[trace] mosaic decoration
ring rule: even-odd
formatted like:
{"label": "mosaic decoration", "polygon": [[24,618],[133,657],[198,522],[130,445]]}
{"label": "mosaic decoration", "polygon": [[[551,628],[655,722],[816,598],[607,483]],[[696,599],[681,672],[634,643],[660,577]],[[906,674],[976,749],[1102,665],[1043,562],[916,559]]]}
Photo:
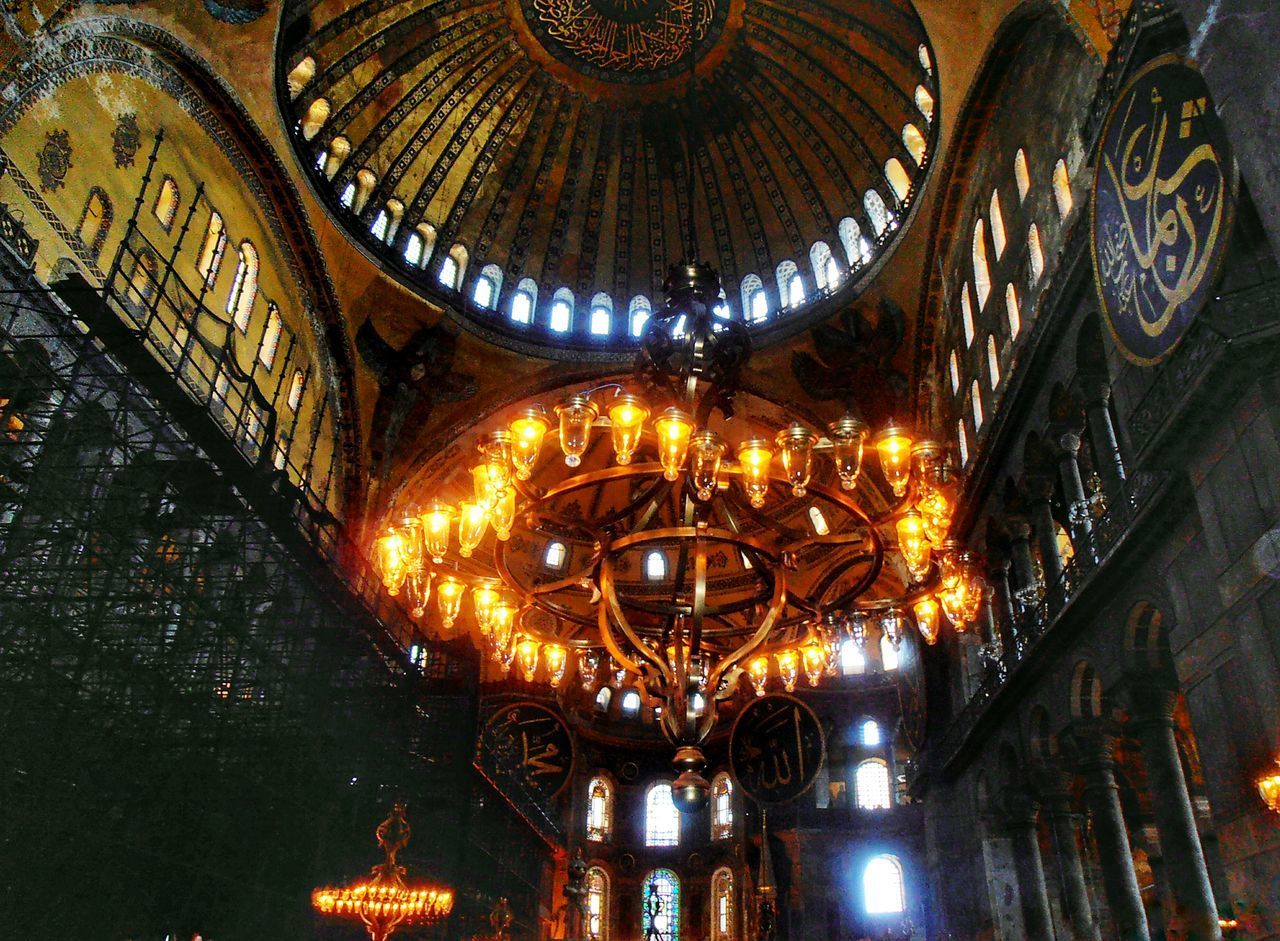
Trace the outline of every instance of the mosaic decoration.
{"label": "mosaic decoration", "polygon": [[113,132],[112,150],[114,155],[115,167],[121,169],[133,166],[141,143],[141,133],[136,114],[132,112],[126,112],[119,116]]}
{"label": "mosaic decoration", "polygon": [[810,789],[825,758],[825,740],[820,722],[808,706],[791,695],[775,694],[756,699],[743,709],[735,723],[730,738],[729,750],[732,774],[746,795],[762,805],[784,804],[800,797]]}
{"label": "mosaic decoration", "polygon": [[481,733],[480,762],[485,773],[500,786],[510,785],[545,802],[556,796],[568,782],[572,771],[574,752],[572,735],[561,717],[543,705],[533,702],[517,702],[500,709],[491,716]]}
{"label": "mosaic decoration", "polygon": [[68,131],[64,129],[47,132],[45,142],[38,155],[38,172],[42,190],[46,192],[55,191],[63,186],[67,174],[72,166],[72,154]]}
{"label": "mosaic decoration", "polygon": [[1235,179],[1227,138],[1200,72],[1188,62],[1171,54],[1146,64],[1117,96],[1101,136],[1092,204],[1092,247],[1096,286],[1104,319],[1119,349],[1132,361],[1144,366],[1160,362],[1176,348],[1209,296],[1224,257],[1234,215]]}

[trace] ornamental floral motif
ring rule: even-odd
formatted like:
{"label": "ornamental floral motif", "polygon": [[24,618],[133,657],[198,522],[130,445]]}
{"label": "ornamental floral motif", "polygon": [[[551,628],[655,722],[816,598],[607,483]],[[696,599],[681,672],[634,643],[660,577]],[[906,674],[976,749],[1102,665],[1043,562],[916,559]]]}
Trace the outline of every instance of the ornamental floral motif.
{"label": "ornamental floral motif", "polygon": [[47,192],[57,190],[64,185],[66,175],[72,167],[71,156],[71,148],[68,131],[64,129],[47,132],[45,143],[38,156],[38,173],[41,183],[41,189]]}
{"label": "ornamental floral motif", "polygon": [[132,112],[128,112],[119,115],[113,134],[113,151],[116,168],[121,169],[133,166],[140,144],[141,136],[136,114]]}

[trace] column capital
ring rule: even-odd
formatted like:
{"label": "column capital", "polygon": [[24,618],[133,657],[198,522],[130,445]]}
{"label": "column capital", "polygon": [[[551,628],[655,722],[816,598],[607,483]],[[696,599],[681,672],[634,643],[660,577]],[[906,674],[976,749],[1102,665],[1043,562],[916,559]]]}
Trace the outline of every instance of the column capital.
{"label": "column capital", "polygon": [[1109,403],[1111,395],[1111,385],[1109,379],[1104,375],[1086,373],[1077,378],[1077,384],[1083,399],[1087,407],[1105,406]]}
{"label": "column capital", "polygon": [[1020,482],[1020,488],[1030,502],[1035,503],[1047,503],[1052,499],[1054,492],[1054,482],[1052,477],[1046,474],[1031,473],[1023,475]]}
{"label": "column capital", "polygon": [[1075,720],[1059,738],[1064,750],[1074,766],[1083,772],[1110,771],[1114,765],[1115,749],[1121,734],[1120,725],[1110,718]]}
{"label": "column capital", "polygon": [[1123,687],[1130,710],[1131,721],[1136,725],[1152,724],[1172,726],[1178,693],[1177,683],[1174,679],[1149,670],[1131,670],[1124,675]]}
{"label": "column capital", "polygon": [[1016,541],[1030,540],[1032,529],[1030,520],[1022,516],[1008,516],[1005,520],[1005,527],[1009,532],[1011,540]]}
{"label": "column capital", "polygon": [[1055,439],[1059,452],[1059,456],[1076,458],[1082,445],[1082,439],[1080,433],[1074,429],[1065,429],[1056,435]]}
{"label": "column capital", "polygon": [[994,578],[1007,577],[1011,567],[1011,559],[1002,553],[998,555],[993,554],[988,556],[988,571]]}
{"label": "column capital", "polygon": [[1005,787],[993,802],[1002,815],[1004,823],[1011,829],[1034,827],[1038,817],[1038,805],[1035,799],[1026,791],[1020,788]]}
{"label": "column capital", "polygon": [[1055,758],[1036,766],[1030,774],[1042,803],[1049,812],[1069,812],[1071,799],[1071,784],[1074,776],[1060,759]]}

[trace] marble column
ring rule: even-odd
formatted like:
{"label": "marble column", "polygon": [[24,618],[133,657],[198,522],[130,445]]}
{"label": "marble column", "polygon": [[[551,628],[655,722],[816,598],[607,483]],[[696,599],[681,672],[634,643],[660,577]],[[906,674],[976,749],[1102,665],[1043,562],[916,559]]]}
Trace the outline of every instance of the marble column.
{"label": "marble column", "polygon": [[1039,475],[1028,475],[1023,482],[1023,489],[1027,497],[1030,510],[1031,522],[1044,569],[1046,587],[1056,584],[1063,570],[1063,563],[1059,552],[1057,540],[1057,525],[1052,512],[1053,483],[1050,477]]}
{"label": "marble column", "polygon": [[1094,919],[1077,839],[1077,815],[1071,807],[1070,776],[1059,767],[1047,766],[1038,771],[1036,775],[1041,801],[1053,834],[1065,908],[1072,932],[1072,941],[1100,941],[1100,933]]}
{"label": "marble column", "polygon": [[1087,426],[1098,466],[1098,471],[1106,494],[1115,498],[1125,486],[1126,472],[1110,410],[1110,387],[1105,379],[1094,378],[1082,381],[1081,386],[1085,394]]}
{"label": "marble column", "polygon": [[988,573],[993,590],[990,605],[1003,650],[1006,655],[1015,653],[1017,644],[1017,620],[1012,589],[1010,583],[1010,559],[1003,557],[993,557],[990,562]]}
{"label": "marble column", "polygon": [[1037,814],[1035,802],[1025,793],[1012,790],[1003,795],[1001,802],[1005,811],[1008,829],[1011,834],[1023,908],[1025,936],[1030,941],[1055,941],[1050,904],[1037,831]]}
{"label": "marble column", "polygon": [[1114,750],[1119,729],[1110,720],[1089,720],[1075,724],[1066,736],[1085,781],[1085,798],[1094,827],[1104,890],[1115,925],[1117,941],[1149,941],[1149,929],[1133,862],[1132,854],[1114,773]]}
{"label": "marble column", "polygon": [[1139,740],[1166,875],[1175,906],[1183,922],[1187,941],[1218,941],[1222,937],[1215,900],[1175,737],[1173,715],[1177,693],[1164,678],[1143,674],[1127,677],[1127,688],[1131,709],[1131,726]]}
{"label": "marble column", "polygon": [[1007,522],[1011,540],[1011,556],[1013,581],[1015,585],[1015,592],[1030,588],[1035,582],[1034,564],[1030,546],[1032,527],[1030,521],[1021,517],[1011,517]]}
{"label": "marble column", "polygon": [[1063,490],[1068,506],[1068,514],[1076,550],[1083,553],[1088,547],[1092,532],[1092,518],[1090,513],[1085,489],[1079,466],[1079,450],[1082,445],[1081,437],[1073,431],[1066,431],[1057,436],[1059,468]]}

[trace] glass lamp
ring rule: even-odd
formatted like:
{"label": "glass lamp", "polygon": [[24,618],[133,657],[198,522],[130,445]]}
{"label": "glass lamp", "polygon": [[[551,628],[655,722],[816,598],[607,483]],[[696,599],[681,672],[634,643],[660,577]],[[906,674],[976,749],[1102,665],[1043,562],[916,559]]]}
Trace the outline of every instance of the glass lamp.
{"label": "glass lamp", "polygon": [[489,584],[480,584],[472,589],[472,605],[477,624],[481,633],[485,635],[491,634],[493,613],[501,598],[500,593]]}
{"label": "glass lamp", "polygon": [[901,497],[906,494],[910,476],[910,460],[912,440],[904,428],[897,425],[892,421],[876,435],[873,441],[880,460],[882,471],[895,496]]}
{"label": "glass lamp", "polygon": [[453,508],[437,500],[433,500],[426,508],[421,517],[426,550],[436,564],[441,563],[448,550],[451,524],[455,512]]}
{"label": "glass lamp", "polygon": [[546,434],[550,427],[550,420],[545,410],[540,406],[536,405],[521,410],[509,425],[512,442],[511,447],[511,457],[516,477],[521,480],[529,480]]}
{"label": "glass lamp", "polygon": [[777,435],[775,442],[778,448],[784,472],[792,488],[793,497],[802,498],[807,494],[807,487],[812,474],[813,450],[818,440],[818,435],[799,423],[793,423]]}
{"label": "glass lamp", "polygon": [[843,489],[853,491],[861,472],[865,442],[868,432],[866,424],[850,415],[846,415],[839,420],[830,424],[828,430],[833,449],[835,468]]}
{"label": "glass lamp", "polygon": [[940,630],[940,612],[938,602],[931,598],[925,598],[915,603],[913,611],[918,629],[927,644],[932,645],[937,642]]}
{"label": "glass lamp", "polygon": [[690,415],[682,409],[672,407],[663,411],[654,422],[654,427],[658,440],[659,456],[664,472],[664,478],[669,481],[676,481],[689,449],[693,426],[693,421]]}
{"label": "glass lamp", "polygon": [[451,576],[445,576],[440,582],[436,590],[437,602],[442,624],[445,629],[452,629],[461,610],[461,604],[467,588],[462,582]]}
{"label": "glass lamp", "polygon": [[375,568],[389,594],[393,596],[398,595],[407,575],[407,569],[403,560],[403,539],[393,526],[376,540],[374,555]]}
{"label": "glass lamp", "polygon": [[828,656],[826,646],[814,640],[806,644],[801,649],[801,656],[805,675],[810,686],[817,687],[820,679],[826,670]]}
{"label": "glass lamp", "polygon": [[567,651],[564,646],[557,644],[548,644],[543,646],[541,652],[543,661],[546,667],[550,684],[554,687],[558,687],[565,674],[567,663]]}
{"label": "glass lamp", "polygon": [[514,488],[508,487],[495,501],[489,513],[489,519],[493,526],[497,539],[506,542],[510,537],[512,527],[514,523],[516,509],[515,494]]}
{"label": "glass lamp", "polygon": [[649,410],[641,398],[631,393],[619,393],[609,407],[609,417],[616,462],[620,465],[629,465],[641,438],[644,423],[649,415]]}
{"label": "glass lamp", "polygon": [[751,684],[754,694],[758,697],[765,695],[768,676],[769,665],[768,658],[764,656],[759,656],[752,659],[747,665],[746,674]]}
{"label": "glass lamp", "polygon": [[723,456],[726,449],[721,437],[710,431],[701,431],[691,438],[689,447],[690,477],[698,499],[708,502],[714,495],[718,485],[718,476]]}
{"label": "glass lamp", "polygon": [[781,651],[775,655],[775,662],[777,663],[779,675],[787,692],[794,692],[798,678],[800,656],[794,649],[788,648]]}
{"label": "glass lamp", "polygon": [[486,507],[479,503],[464,501],[459,506],[458,526],[459,552],[462,557],[469,558],[481,542],[488,527],[489,513]]}
{"label": "glass lamp", "polygon": [[928,574],[931,552],[931,544],[924,532],[924,521],[920,513],[913,509],[906,512],[898,521],[896,525],[899,549],[913,579],[920,581]]}
{"label": "glass lamp", "polygon": [[535,639],[525,636],[515,646],[516,660],[526,682],[534,682],[538,664],[541,645]]}
{"label": "glass lamp", "polygon": [[500,430],[489,433],[482,441],[479,446],[484,459],[484,463],[492,492],[498,495],[510,486],[513,470],[513,437],[510,432]]}
{"label": "glass lamp", "polygon": [[559,420],[561,449],[565,457],[565,464],[570,467],[577,467],[590,442],[592,424],[599,416],[599,411],[588,395],[579,393],[571,396],[555,409]]}
{"label": "glass lamp", "polygon": [[1257,785],[1260,796],[1265,804],[1272,812],[1280,814],[1280,759],[1277,759],[1277,768],[1270,773],[1262,776],[1257,781]]}
{"label": "glass lamp", "polygon": [[737,456],[741,469],[743,486],[752,506],[758,509],[764,506],[768,492],[770,479],[770,468],[773,452],[768,441],[760,438],[753,438],[745,441],[738,447]]}
{"label": "glass lamp", "polygon": [[601,662],[600,654],[592,650],[580,650],[577,654],[577,667],[579,680],[584,690],[590,691],[596,684]]}

